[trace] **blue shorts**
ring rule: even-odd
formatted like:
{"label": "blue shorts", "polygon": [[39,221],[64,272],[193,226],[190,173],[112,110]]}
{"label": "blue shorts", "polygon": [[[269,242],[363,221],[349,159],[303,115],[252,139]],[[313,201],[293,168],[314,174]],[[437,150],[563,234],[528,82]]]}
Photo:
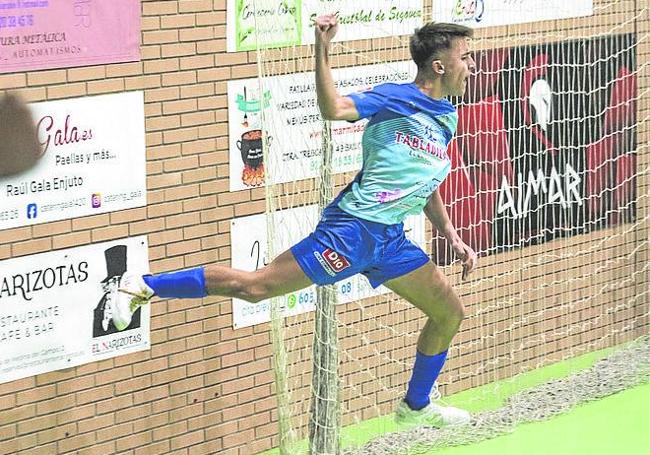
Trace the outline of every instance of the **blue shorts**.
{"label": "blue shorts", "polygon": [[402,223],[389,225],[363,220],[347,213],[333,203],[324,210],[321,219],[314,232],[291,248],[293,255],[304,272],[315,284],[322,285],[331,284],[359,273],[366,276],[374,289],[386,281],[406,274],[425,264],[430,260],[423,250],[405,237]]}

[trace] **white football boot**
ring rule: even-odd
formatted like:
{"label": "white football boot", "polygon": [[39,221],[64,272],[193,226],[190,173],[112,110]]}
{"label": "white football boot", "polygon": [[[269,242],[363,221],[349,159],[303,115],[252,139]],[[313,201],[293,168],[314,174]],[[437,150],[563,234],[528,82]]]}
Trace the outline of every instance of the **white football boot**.
{"label": "white football boot", "polygon": [[113,311],[112,317],[114,325],[119,332],[131,325],[132,316],[141,305],[148,304],[154,293],[152,289],[144,282],[142,275],[127,271],[122,276],[117,285],[113,287],[111,296]]}
{"label": "white football boot", "polygon": [[420,410],[412,410],[404,400],[401,400],[395,412],[395,422],[401,427],[405,429],[421,426],[427,426],[437,428],[449,426],[463,426],[469,424],[471,420],[470,414],[466,410],[440,404],[441,395],[436,381],[430,395],[431,402],[424,408]]}

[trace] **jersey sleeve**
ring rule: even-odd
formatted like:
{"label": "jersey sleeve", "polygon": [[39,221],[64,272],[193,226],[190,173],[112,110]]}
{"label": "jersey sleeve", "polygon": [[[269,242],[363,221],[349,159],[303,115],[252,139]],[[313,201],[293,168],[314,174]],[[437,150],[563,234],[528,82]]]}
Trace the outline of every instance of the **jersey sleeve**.
{"label": "jersey sleeve", "polygon": [[390,91],[389,84],[382,84],[376,86],[369,90],[361,92],[353,93],[347,96],[353,100],[360,119],[371,117],[381,110],[386,104],[389,98]]}

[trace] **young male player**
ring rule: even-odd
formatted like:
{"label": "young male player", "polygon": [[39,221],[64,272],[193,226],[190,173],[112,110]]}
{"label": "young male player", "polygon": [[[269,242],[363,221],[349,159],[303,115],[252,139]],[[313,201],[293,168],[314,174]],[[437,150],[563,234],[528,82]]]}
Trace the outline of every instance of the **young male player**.
{"label": "young male player", "polygon": [[382,284],[424,312],[428,319],[419,337],[414,368],[405,398],[397,407],[396,418],[399,424],[439,426],[465,424],[470,420],[466,411],[431,402],[429,396],[446,358],[448,348],[464,317],[464,308],[446,278],[421,249],[405,238],[402,222],[406,216],[424,212],[441,234],[446,237],[463,266],[464,279],[477,265],[477,254],[460,239],[449,219],[437,188],[451,170],[446,150],[458,124],[456,110],[444,97],[462,95],[475,65],[469,50],[470,29],[459,25],[430,23],[417,30],[411,38],[410,49],[418,70],[415,82],[407,84],[382,84],[362,93],[342,97],[335,88],[329,64],[328,47],[337,30],[336,15],[327,15],[316,18],[316,86],[319,109],[325,119],[354,121],[364,117],[370,119],[363,136],[363,167],[356,177],[323,212],[322,217],[314,232],[260,270],[247,272],[216,265],[156,275],[125,274],[116,297],[120,307],[136,307],[153,294],[163,297],[196,298],[211,294],[238,298],[254,302],[295,291],[315,283],[321,285],[330,284],[358,273],[363,273],[374,287]]}

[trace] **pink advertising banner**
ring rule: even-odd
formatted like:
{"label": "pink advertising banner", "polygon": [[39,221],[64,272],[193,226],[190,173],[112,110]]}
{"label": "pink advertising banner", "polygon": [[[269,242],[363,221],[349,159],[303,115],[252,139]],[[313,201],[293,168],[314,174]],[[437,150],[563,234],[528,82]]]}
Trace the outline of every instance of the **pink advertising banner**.
{"label": "pink advertising banner", "polygon": [[0,73],[124,62],[139,60],[140,28],[140,0],[0,0]]}

